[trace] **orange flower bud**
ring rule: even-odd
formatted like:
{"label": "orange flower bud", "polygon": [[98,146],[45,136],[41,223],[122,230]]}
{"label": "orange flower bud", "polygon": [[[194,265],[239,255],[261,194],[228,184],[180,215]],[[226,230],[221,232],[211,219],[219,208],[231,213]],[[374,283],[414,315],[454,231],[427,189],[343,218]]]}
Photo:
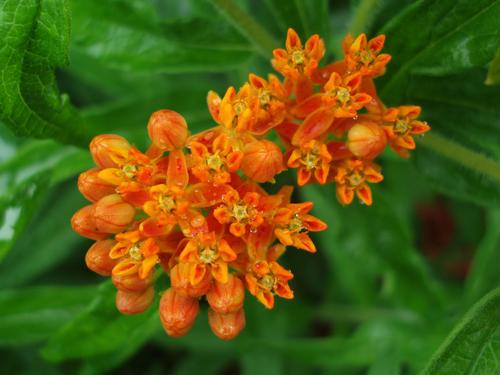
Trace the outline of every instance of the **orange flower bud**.
{"label": "orange flower bud", "polygon": [[112,271],[113,267],[117,264],[118,260],[111,259],[109,256],[109,252],[116,243],[114,240],[108,239],[95,242],[89,249],[86,254],[85,259],[86,264],[89,269],[98,274],[102,276],[110,276]]}
{"label": "orange flower bud", "polygon": [[82,208],[76,212],[73,216],[71,220],[71,225],[74,231],[81,235],[81,236],[95,240],[102,240],[110,236],[108,233],[104,233],[98,230],[96,223],[95,214],[95,205],[89,205]]}
{"label": "orange flower bud", "polygon": [[136,212],[133,206],[123,201],[120,195],[116,194],[112,194],[102,198],[95,204],[95,214],[96,226],[100,232],[113,233],[118,233],[124,231],[133,222]]}
{"label": "orange flower bud", "polygon": [[80,174],[78,180],[78,188],[79,190],[85,198],[92,202],[95,202],[104,197],[111,194],[115,193],[115,186],[110,184],[103,180],[98,177],[99,170],[98,168],[94,168]]}
{"label": "orange flower bud", "polygon": [[246,323],[245,318],[244,311],[245,310],[241,309],[236,312],[231,313],[227,314],[220,314],[211,309],[210,308],[208,312],[209,324],[213,333],[221,339],[226,340],[230,340],[236,337],[242,330],[245,326]]}
{"label": "orange flower bud", "polygon": [[284,170],[283,163],[283,156],[279,147],[271,141],[265,140],[261,140],[246,144],[244,148],[244,155],[241,164],[241,168],[244,174],[256,182],[267,182],[272,180],[275,176],[277,174]]}
{"label": "orange flower bud", "polygon": [[180,337],[185,335],[191,328],[199,311],[199,304],[198,299],[182,295],[183,294],[176,292],[173,288],[169,288],[163,295],[160,302],[159,311],[162,324],[168,335],[172,337]]}
{"label": "orange flower bud", "polygon": [[359,123],[353,126],[349,131],[347,135],[347,147],[355,156],[363,158],[372,159],[379,155],[382,152],[386,145],[387,141],[385,133],[382,128],[378,124],[371,122],[367,122],[365,123]]}
{"label": "orange flower bud", "polygon": [[154,299],[154,289],[151,285],[149,288],[144,291],[136,292],[129,292],[121,290],[118,290],[116,296],[116,306],[119,311],[123,314],[128,315],[138,314],[143,312],[147,310],[152,303]]}
{"label": "orange flower bud", "polygon": [[94,162],[101,168],[111,168],[119,166],[117,162],[125,157],[128,153],[128,151],[131,147],[128,141],[124,138],[120,136],[111,134],[104,134],[94,137],[89,146]]}
{"label": "orange flower bud", "polygon": [[245,289],[243,283],[239,278],[230,274],[227,283],[222,283],[215,281],[213,286],[207,294],[207,300],[213,310],[218,313],[225,314],[240,310],[243,306],[245,294]]}
{"label": "orange flower bud", "polygon": [[160,110],[153,113],[150,118],[148,124],[148,133],[150,138],[155,146],[162,150],[169,151],[183,147],[188,135],[188,131],[187,124],[183,116],[174,111],[168,110]]}
{"label": "orange flower bud", "polygon": [[144,279],[142,279],[136,274],[122,276],[112,275],[112,281],[117,289],[129,292],[136,292],[143,291],[151,285],[152,281],[152,272],[149,276]]}
{"label": "orange flower bud", "polygon": [[210,273],[206,271],[204,278],[200,282],[194,286],[190,283],[189,276],[189,272],[191,268],[190,263],[180,263],[172,268],[170,275],[171,286],[179,293],[191,297],[200,297],[208,293],[212,286],[212,278]]}

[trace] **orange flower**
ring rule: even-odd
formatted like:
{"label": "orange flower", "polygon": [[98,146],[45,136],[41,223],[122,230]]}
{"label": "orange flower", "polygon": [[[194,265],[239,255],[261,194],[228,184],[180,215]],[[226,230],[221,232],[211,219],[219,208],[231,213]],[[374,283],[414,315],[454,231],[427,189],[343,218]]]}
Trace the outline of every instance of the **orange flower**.
{"label": "orange flower", "polygon": [[94,168],[80,174],[78,178],[78,188],[82,195],[90,201],[92,202],[96,202],[105,196],[115,193],[116,186],[107,182],[103,180],[98,177],[99,170],[98,168]]}
{"label": "orange flower", "polygon": [[223,314],[219,313],[209,308],[208,314],[208,318],[210,327],[213,333],[218,337],[223,340],[230,340],[236,337],[244,328],[246,323],[243,309],[237,310],[239,311]]}
{"label": "orange flower", "polygon": [[293,246],[297,248],[305,250],[312,253],[316,252],[316,248],[308,234],[310,230],[314,232],[325,230],[328,225],[309,213],[313,207],[313,202],[305,202],[303,203],[290,203],[278,210],[274,217],[274,222],[276,226],[274,233],[280,242],[286,246]]}
{"label": "orange flower", "polygon": [[196,141],[192,141],[188,144],[191,151],[190,159],[191,171],[200,181],[207,182],[213,182],[217,184],[224,184],[230,182],[231,177],[230,174],[236,171],[240,166],[243,156],[243,152],[238,149],[225,134],[220,134],[214,140],[211,146],[211,150],[201,142]]}
{"label": "orange flower", "polygon": [[349,129],[347,136],[347,146],[354,156],[362,158],[372,159],[379,155],[384,149],[387,143],[386,136],[381,126],[375,122],[364,121],[356,124]]}
{"label": "orange flower", "polygon": [[274,49],[272,64],[275,70],[276,70],[288,78],[297,79],[301,76],[311,77],[325,53],[325,49],[323,41],[316,35],[311,36],[307,41],[304,48],[298,34],[289,27],[286,40],[286,49]]}
{"label": "orange flower", "polygon": [[380,172],[380,167],[371,162],[358,159],[348,159],[337,162],[336,164],[336,169],[335,180],[337,184],[336,191],[338,200],[344,205],[351,204],[355,193],[362,202],[368,206],[372,204],[372,197],[371,190],[367,183],[377,183],[383,180],[383,176]]}
{"label": "orange flower", "polygon": [[245,276],[246,283],[250,293],[256,297],[266,308],[271,309],[274,307],[274,294],[286,299],[293,299],[293,293],[287,282],[293,278],[293,274],[289,271],[285,269],[276,262],[272,261],[270,262],[261,260],[252,264]]}
{"label": "orange flower", "polygon": [[179,293],[174,288],[169,288],[161,297],[159,308],[159,313],[162,324],[167,334],[172,337],[180,337],[185,335],[191,328],[199,312],[199,303],[197,298],[185,296]]}
{"label": "orange flower", "polygon": [[416,147],[414,139],[414,136],[426,133],[431,129],[427,123],[417,120],[421,112],[421,108],[417,106],[399,106],[401,107],[387,109],[383,115],[384,127],[392,149],[403,157],[409,157],[409,153],[408,150],[412,150]]}
{"label": "orange flower", "polygon": [[301,186],[309,182],[312,176],[321,184],[325,184],[327,179],[330,167],[330,163],[332,159],[325,144],[315,140],[312,140],[293,150],[288,160],[288,166],[292,168],[298,168],[298,185]]}
{"label": "orange flower", "polygon": [[356,116],[358,111],[371,101],[371,96],[365,93],[356,93],[362,81],[361,74],[357,73],[342,77],[337,72],[333,72],[324,87],[324,93],[322,97],[323,103],[326,107],[333,111],[336,118],[352,118]]}
{"label": "orange flower", "polygon": [[235,312],[242,309],[245,295],[245,289],[243,283],[239,277],[229,274],[227,283],[222,283],[215,281],[207,296],[207,300],[211,308],[217,313],[224,314]]}
{"label": "orange flower", "polygon": [[112,259],[120,259],[119,263],[112,269],[112,274],[118,276],[127,276],[137,273],[141,279],[147,279],[150,275],[152,270],[159,260],[158,253],[160,252],[160,248],[153,238],[144,239],[138,229],[130,232],[126,232],[116,235],[117,244],[110,250],[109,257]]}
{"label": "orange flower", "polygon": [[249,81],[250,85],[254,90],[259,104],[256,115],[256,120],[250,130],[253,134],[263,134],[282,122],[285,118],[286,112],[286,107],[285,102],[288,95],[284,87],[276,76],[270,74],[268,81],[254,74],[249,74]]}
{"label": "orange flower", "polygon": [[358,72],[363,76],[373,77],[378,76],[384,73],[386,64],[391,60],[391,56],[387,54],[380,54],[385,42],[385,35],[380,35],[368,41],[366,35],[363,33],[355,39],[349,34],[344,40],[343,45],[345,56],[345,61],[348,71],[353,72]]}
{"label": "orange flower", "polygon": [[184,276],[189,279],[192,285],[198,285],[202,280],[207,272],[211,272],[212,277],[217,281],[224,283],[228,281],[228,263],[234,261],[237,256],[225,239],[217,239],[214,232],[204,234],[200,234],[194,238],[189,240],[179,256],[179,261],[190,265],[188,271],[189,273]]}
{"label": "orange flower", "polygon": [[113,267],[116,265],[117,261],[109,257],[109,253],[111,249],[115,246],[116,242],[110,239],[97,241],[90,247],[86,254],[85,259],[86,264],[89,269],[102,276],[111,276]]}
{"label": "orange flower", "polygon": [[132,147],[126,139],[120,136],[111,134],[104,134],[94,137],[92,140],[89,147],[91,154],[96,165],[102,168],[109,168],[116,167],[119,165],[123,165],[123,161],[128,158],[128,152]]}
{"label": "orange flower", "polygon": [[283,163],[283,156],[279,147],[273,142],[265,140],[251,142],[246,144],[243,151],[244,155],[241,164],[241,169],[246,176],[256,182],[269,182],[273,180],[276,175],[284,170]]}
{"label": "orange flower", "polygon": [[255,192],[247,192],[240,200],[240,196],[236,190],[232,190],[225,194],[223,202],[224,204],[214,209],[214,217],[222,224],[230,224],[229,229],[234,236],[240,237],[246,234],[249,228],[252,232],[253,231],[264,222],[263,212],[259,208],[259,202],[261,198],[259,194]]}
{"label": "orange flower", "polygon": [[183,116],[174,111],[168,110],[160,110],[153,113],[150,118],[147,126],[149,135],[153,143],[158,149],[163,150],[171,151],[175,149],[180,148],[184,145],[188,135],[188,131],[187,124]]}
{"label": "orange flower", "polygon": [[[259,105],[259,99],[248,83],[245,83],[239,90],[237,93],[234,87],[229,87],[221,101],[218,113],[218,123],[228,129],[232,129],[241,132],[250,130],[255,119],[255,114]],[[214,107],[212,110],[217,111]]]}

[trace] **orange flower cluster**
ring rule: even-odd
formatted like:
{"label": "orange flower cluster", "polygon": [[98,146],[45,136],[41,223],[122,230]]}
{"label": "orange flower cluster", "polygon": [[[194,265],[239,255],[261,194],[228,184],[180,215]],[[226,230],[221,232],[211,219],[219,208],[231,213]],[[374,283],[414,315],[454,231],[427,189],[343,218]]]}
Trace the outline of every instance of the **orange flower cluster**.
{"label": "orange flower cluster", "polygon": [[[245,326],[243,305],[246,289],[267,308],[274,308],[275,296],[290,299],[294,296],[288,284],[294,275],[278,263],[279,258],[289,246],[313,253],[317,250],[308,233],[325,230],[328,225],[310,214],[313,203],[291,203],[292,186],[285,186],[276,194],[270,195],[258,184],[274,181],[275,176],[287,168],[297,169],[298,184],[334,182],[337,187],[337,196],[341,203],[349,204],[355,195],[368,206],[373,202],[368,184],[382,181],[381,169],[372,161],[388,144],[399,154],[406,157],[415,146],[413,136],[430,130],[426,123],[417,120],[421,108],[413,106],[386,108],[377,96],[372,79],[383,73],[391,56],[380,53],[384,42],[384,35],[368,41],[364,33],[355,40],[348,36],[344,41],[345,59],[319,68],[319,63],[325,52],[323,41],[315,34],[303,46],[295,31],[289,29],[285,48],[274,50],[273,67],[285,77],[281,80],[272,74],[266,79],[250,74],[249,79],[238,91],[231,86],[222,98],[214,92],[207,93],[208,108],[217,126],[190,136],[185,119],[172,110],[161,110],[152,114],[147,127],[152,144],[144,154],[118,135],[99,135],[91,141],[90,150],[97,167],[81,174],[78,181],[79,190],[92,203],[77,211],[71,221],[76,233],[96,241],[86,254],[86,262],[89,268],[99,274],[111,277],[117,289],[116,302],[118,310],[125,314],[142,313],[154,302],[155,267],[169,274],[171,287],[162,294],[159,309],[161,321],[167,333],[175,337],[185,335],[194,323],[203,296],[209,304],[209,323],[214,334],[223,339],[233,339]],[[267,139],[272,131],[280,138],[281,146]]]}

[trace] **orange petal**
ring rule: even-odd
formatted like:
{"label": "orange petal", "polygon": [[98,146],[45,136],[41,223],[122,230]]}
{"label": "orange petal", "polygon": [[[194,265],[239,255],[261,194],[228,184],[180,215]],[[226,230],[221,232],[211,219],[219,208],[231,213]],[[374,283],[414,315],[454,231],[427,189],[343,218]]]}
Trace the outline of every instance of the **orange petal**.
{"label": "orange petal", "polygon": [[356,194],[359,199],[364,203],[369,206],[372,205],[372,195],[370,187],[366,184],[361,184],[356,190]]}
{"label": "orange petal", "polygon": [[338,184],[336,188],[336,194],[338,199],[341,204],[346,205],[351,203],[354,197],[354,192],[345,185],[343,184]]}
{"label": "orange petal", "polygon": [[197,285],[204,279],[206,271],[206,266],[205,264],[195,263],[197,264],[192,264],[190,270],[190,274],[189,278],[190,282],[193,286]]}
{"label": "orange petal", "polygon": [[189,179],[188,172],[185,155],[182,150],[175,150],[170,152],[168,161],[169,161],[168,165],[167,178],[167,184],[171,186],[177,186],[183,189],[187,186]]}
{"label": "orange petal", "polygon": [[333,112],[324,108],[321,108],[316,111],[312,113],[305,119],[303,124],[299,127],[295,133],[292,138],[292,144],[297,146],[305,143],[309,141],[317,138],[324,134],[329,128],[334,120]]}

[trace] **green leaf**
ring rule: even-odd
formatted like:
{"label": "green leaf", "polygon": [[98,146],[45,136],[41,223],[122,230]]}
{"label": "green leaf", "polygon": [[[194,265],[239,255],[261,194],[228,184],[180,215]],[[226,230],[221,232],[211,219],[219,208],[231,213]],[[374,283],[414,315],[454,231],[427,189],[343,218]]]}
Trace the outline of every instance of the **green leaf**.
{"label": "green leaf", "polygon": [[73,146],[63,146],[51,140],[39,140],[27,142],[18,149],[15,155],[0,164],[0,173],[2,177],[0,184],[1,189],[0,198],[0,261],[11,248],[29,221],[41,199],[48,188],[69,177],[74,175],[89,166],[90,157],[88,153]]}
{"label": "green leaf", "polygon": [[393,55],[393,59],[388,67],[388,72],[376,86],[381,87],[381,96],[390,103],[399,103],[405,99],[408,75],[414,73],[433,75],[453,74],[475,67],[481,67],[489,63],[497,48],[500,35],[498,20],[500,16],[500,0],[481,0],[472,2],[468,0],[444,0],[437,2],[430,0],[422,0],[414,3],[384,27],[381,32],[387,35],[385,51]]}
{"label": "green leaf", "polygon": [[82,144],[87,141],[82,123],[75,110],[71,107],[68,97],[60,94],[55,80],[54,68],[66,65],[70,31],[70,22],[68,1],[48,0],[5,0],[0,7],[0,85],[0,119],[19,137],[55,138],[66,143]]}
{"label": "green leaf", "polygon": [[442,375],[451,374],[455,375],[466,374],[497,374],[500,368],[500,363],[498,359],[500,355],[500,288],[497,288],[486,296],[473,307],[453,330],[446,340],[430,360],[422,374],[431,375],[437,374]]}
{"label": "green leaf", "polygon": [[324,16],[328,13],[328,2],[323,0],[302,1],[298,0],[266,0],[265,4],[274,16],[274,20],[279,24],[282,33],[280,37],[284,40],[288,28],[292,28],[305,40],[315,33],[320,34],[323,38],[327,37],[326,32],[326,24],[328,19]]}
{"label": "green leaf", "polygon": [[71,256],[78,258],[84,269],[84,251],[86,247],[90,247],[90,241],[79,236],[71,229],[70,219],[74,212],[86,203],[76,187],[76,183],[72,180],[51,190],[44,197],[31,220],[18,240],[13,244],[11,249],[0,264],[0,285],[11,287],[24,284],[45,273],[49,272]]}
{"label": "green leaf", "polygon": [[224,71],[246,63],[253,55],[253,48],[229,25],[216,14],[212,14],[210,18],[179,19],[162,22],[150,12],[137,12],[129,2],[124,0],[103,3],[97,0],[77,1],[73,4],[74,38],[72,48],[81,53],[93,58],[103,65],[122,70],[152,74],[168,72],[173,73],[201,71],[205,72]]}
{"label": "green leaf", "polygon": [[23,345],[39,341],[49,337],[52,333],[74,317],[86,306],[93,296],[95,288],[91,287],[84,287],[45,286],[22,289],[0,290],[0,345]]}
{"label": "green leaf", "polygon": [[498,272],[497,260],[500,256],[500,231],[497,229],[500,228],[500,209],[491,209],[488,213],[485,226],[486,230],[484,237],[478,247],[475,254],[471,270],[467,279],[466,288],[466,295],[469,303],[474,302],[496,286],[500,285],[500,276]]}
{"label": "green leaf", "polygon": [[57,362],[69,359],[86,358],[113,353],[118,350],[123,350],[129,345],[136,350],[134,342],[143,342],[159,328],[158,308],[153,305],[144,313],[131,316],[122,315],[115,307],[115,297],[116,289],[111,282],[105,282],[100,286],[96,296],[87,309],[76,317],[52,336],[42,351],[43,356],[48,360]]}
{"label": "green leaf", "polygon": [[493,59],[490,64],[489,69],[485,83],[485,84],[490,85],[496,85],[500,84],[500,47],[499,47]]}

